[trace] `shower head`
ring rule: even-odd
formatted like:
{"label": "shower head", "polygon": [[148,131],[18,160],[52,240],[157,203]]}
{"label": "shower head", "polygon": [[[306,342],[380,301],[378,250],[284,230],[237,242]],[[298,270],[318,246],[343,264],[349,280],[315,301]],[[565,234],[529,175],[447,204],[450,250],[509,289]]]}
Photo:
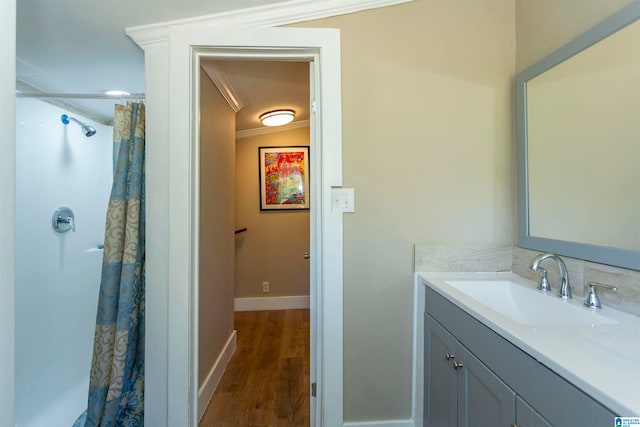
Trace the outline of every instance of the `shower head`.
{"label": "shower head", "polygon": [[75,122],[81,126],[82,131],[86,137],[90,137],[96,134],[96,129],[89,125],[73,117],[71,117],[65,114],[61,115],[61,120],[65,125],[69,124],[70,120]]}

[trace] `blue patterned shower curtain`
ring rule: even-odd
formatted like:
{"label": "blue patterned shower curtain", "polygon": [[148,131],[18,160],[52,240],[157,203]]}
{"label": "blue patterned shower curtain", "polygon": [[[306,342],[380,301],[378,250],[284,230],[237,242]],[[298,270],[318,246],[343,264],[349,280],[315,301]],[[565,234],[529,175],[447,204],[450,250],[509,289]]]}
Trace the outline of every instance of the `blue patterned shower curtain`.
{"label": "blue patterned shower curtain", "polygon": [[113,185],[107,213],[102,271],[91,371],[87,411],[75,422],[74,427],[135,427],[144,425],[144,371],[145,333],[144,324],[145,272],[145,177],[144,169],[145,135],[145,113],[144,104],[130,102],[125,105],[116,105],[114,120],[114,153],[115,168]]}

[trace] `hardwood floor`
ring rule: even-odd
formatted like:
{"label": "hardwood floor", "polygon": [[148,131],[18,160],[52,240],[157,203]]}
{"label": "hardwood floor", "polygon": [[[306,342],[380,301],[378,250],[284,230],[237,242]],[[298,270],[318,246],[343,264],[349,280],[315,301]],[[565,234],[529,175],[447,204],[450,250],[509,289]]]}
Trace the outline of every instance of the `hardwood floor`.
{"label": "hardwood floor", "polygon": [[235,327],[237,331],[237,348],[199,425],[201,427],[304,427],[310,425],[310,412],[309,379],[310,372],[309,353],[309,310],[283,310],[277,311],[235,312]]}

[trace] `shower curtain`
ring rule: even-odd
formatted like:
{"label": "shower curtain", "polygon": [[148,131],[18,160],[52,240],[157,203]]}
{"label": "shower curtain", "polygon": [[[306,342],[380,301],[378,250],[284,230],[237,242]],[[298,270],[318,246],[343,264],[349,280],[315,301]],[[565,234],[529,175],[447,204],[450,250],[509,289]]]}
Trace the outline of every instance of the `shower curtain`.
{"label": "shower curtain", "polygon": [[144,425],[144,357],[145,343],[144,316],[145,274],[145,180],[144,176],[145,112],[144,104],[127,102],[127,105],[116,105],[114,120],[114,179],[107,212],[103,261],[89,390],[87,411],[75,422],[74,427],[135,427]]}

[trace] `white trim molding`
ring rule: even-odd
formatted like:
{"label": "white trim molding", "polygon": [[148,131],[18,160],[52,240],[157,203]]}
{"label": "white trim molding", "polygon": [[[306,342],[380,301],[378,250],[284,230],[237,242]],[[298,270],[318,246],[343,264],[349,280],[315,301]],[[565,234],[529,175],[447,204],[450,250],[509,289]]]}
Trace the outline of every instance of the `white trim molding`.
{"label": "white trim molding", "polygon": [[285,296],[283,297],[267,297],[245,298],[235,298],[234,303],[234,311],[251,311],[274,310],[303,309],[310,309],[310,296]]}
{"label": "white trim molding", "polygon": [[16,76],[15,70],[16,54],[16,0],[0,1],[0,56],[9,65],[4,65],[0,74],[0,147],[0,161],[0,222],[5,226],[0,229],[0,397],[0,426],[13,426],[15,422],[15,306],[16,220],[16,111],[15,86]]}
{"label": "white trim molding", "polygon": [[291,123],[287,125],[276,127],[266,127],[243,130],[236,132],[236,139],[240,139],[245,138],[261,135],[279,132],[286,131],[299,128],[310,127],[310,120],[302,120]]}
{"label": "white trim molding", "polygon": [[415,0],[293,0],[284,2],[190,18],[127,28],[126,33],[140,45],[156,42],[167,38],[168,29],[173,26],[183,26],[187,25],[221,27],[250,26],[269,26],[273,27],[353,13],[410,2]]}
{"label": "white trim molding", "polygon": [[344,423],[344,427],[416,427],[416,423],[412,420],[387,420],[385,421],[377,421],[355,422],[348,422]]}
{"label": "white trim molding", "polygon": [[202,62],[201,67],[213,82],[234,112],[238,113],[244,106],[225,74],[207,62]]}
{"label": "white trim molding", "polygon": [[312,146],[315,175],[311,213],[311,251],[316,255],[311,266],[311,319],[312,324],[311,379],[317,383],[317,396],[312,405],[312,426],[341,426],[343,422],[343,217],[331,211],[331,188],[342,185],[342,135],[340,33],[336,29],[234,27],[189,26],[167,28],[163,39],[148,33],[128,32],[145,51],[145,78],[148,138],[155,141],[147,147],[147,185],[154,188],[147,201],[149,240],[153,235],[155,245],[148,242],[147,275],[157,286],[147,292],[147,326],[148,382],[145,386],[146,425],[156,427],[197,427],[198,417],[198,169],[199,64],[201,59],[250,57],[259,60],[303,60],[311,62],[312,88],[318,107],[310,122],[310,131],[316,142]]}
{"label": "white trim molding", "polygon": [[198,392],[198,420],[201,420],[210,402],[226,368],[234,353],[237,347],[237,332],[235,329],[230,336],[221,352]]}

